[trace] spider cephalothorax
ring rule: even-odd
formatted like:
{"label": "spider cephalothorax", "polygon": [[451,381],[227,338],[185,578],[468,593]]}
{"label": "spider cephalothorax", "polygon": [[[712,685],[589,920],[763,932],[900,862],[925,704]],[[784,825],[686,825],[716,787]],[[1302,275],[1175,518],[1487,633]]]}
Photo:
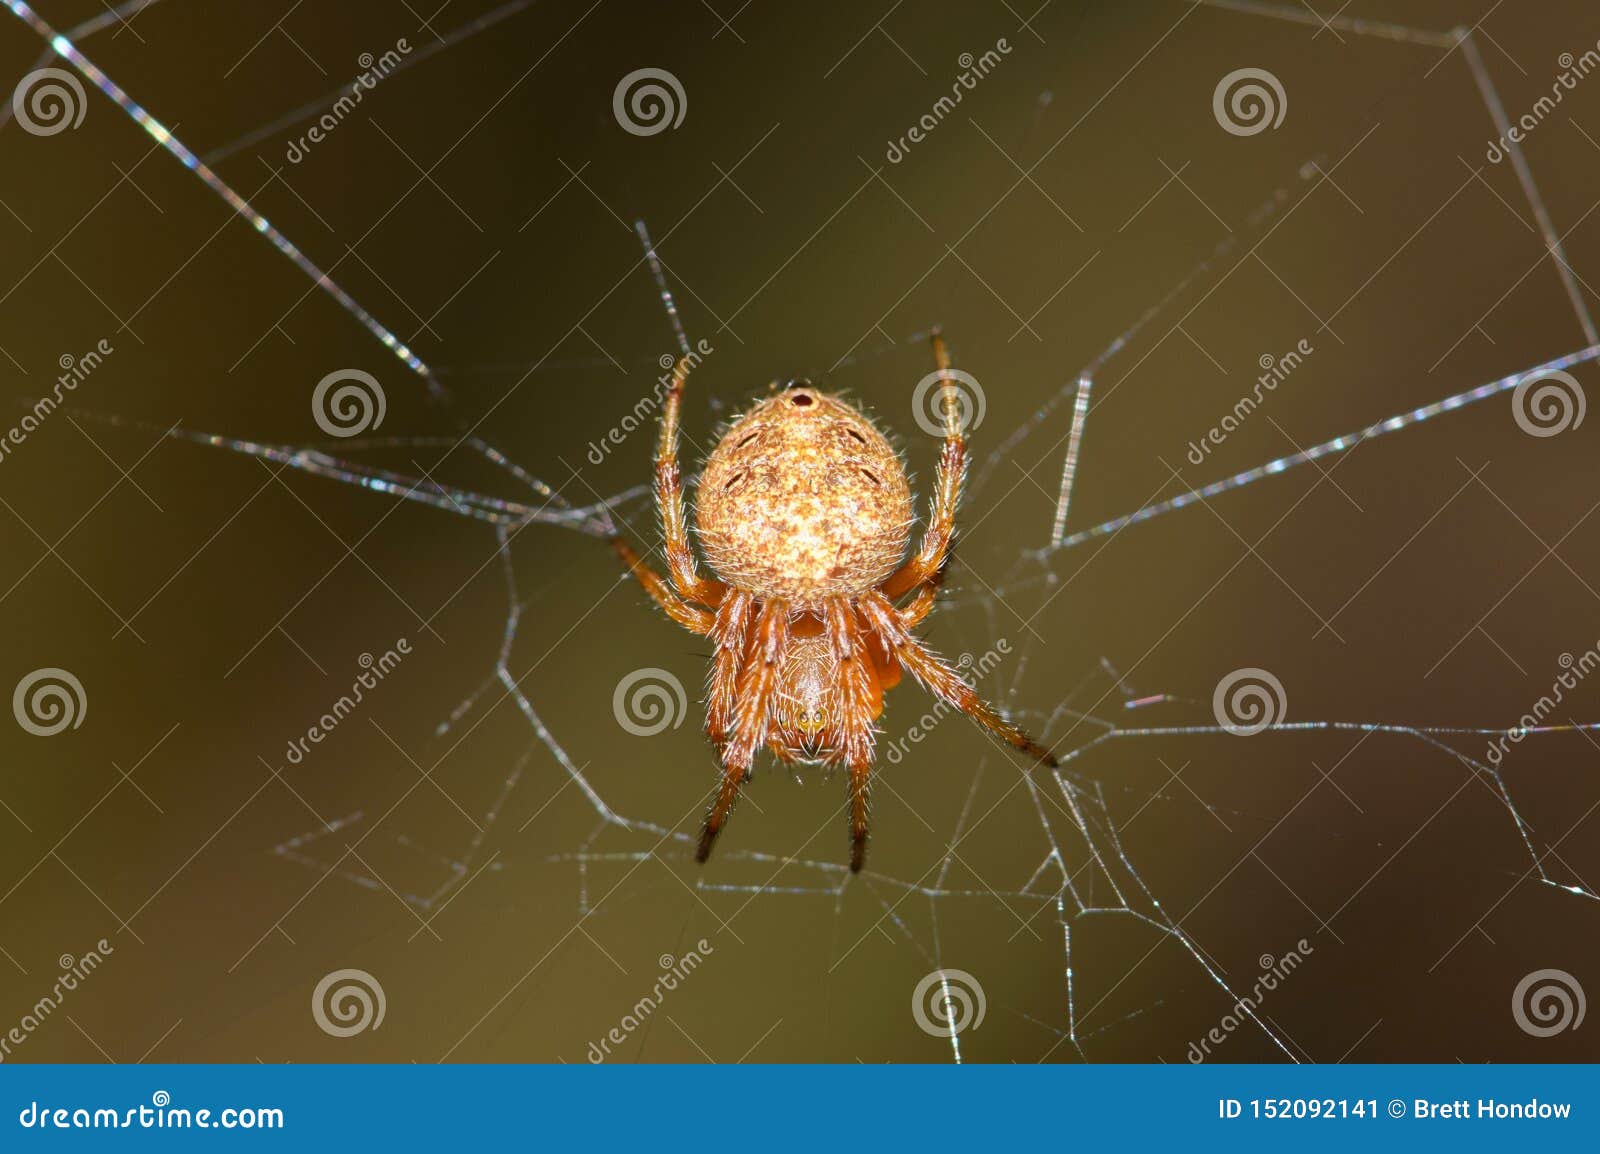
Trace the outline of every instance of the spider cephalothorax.
{"label": "spider cephalothorax", "polygon": [[[910,488],[899,456],[874,424],[848,401],[793,382],[733,422],[714,449],[699,480],[695,528],[717,580],[701,576],[690,544],[677,447],[682,392],[688,359],[679,364],[665,401],[656,460],[656,492],[672,585],[655,573],[620,538],[613,543],[629,569],[672,619],[715,643],[705,727],[722,760],[723,777],[705,824],[697,858],[704,862],[762,746],[784,763],[845,764],[851,779],[852,871],[864,862],[869,778],[884,695],[908,669],[922,685],[1016,747],[1053,766],[1055,760],[991,706],[911,632],[932,611],[949,550],[965,464],[965,441],[953,397],[944,396],[945,436],[929,523],[919,548],[907,558],[913,515]],[[944,343],[936,334],[933,344],[940,372],[950,369]]]}

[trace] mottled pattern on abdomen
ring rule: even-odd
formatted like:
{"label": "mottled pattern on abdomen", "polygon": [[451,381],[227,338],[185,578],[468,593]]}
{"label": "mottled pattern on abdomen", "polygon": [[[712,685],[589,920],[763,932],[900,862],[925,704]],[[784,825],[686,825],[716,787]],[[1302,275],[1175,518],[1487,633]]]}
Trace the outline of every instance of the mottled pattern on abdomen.
{"label": "mottled pattern on abdomen", "polygon": [[855,596],[880,584],[903,560],[913,522],[912,497],[902,464],[893,447],[865,415],[843,399],[801,387],[790,388],[760,403],[731,426],[712,453],[700,478],[695,509],[698,536],[710,565],[725,582],[765,598],[782,598],[796,608],[811,607],[829,596]]}

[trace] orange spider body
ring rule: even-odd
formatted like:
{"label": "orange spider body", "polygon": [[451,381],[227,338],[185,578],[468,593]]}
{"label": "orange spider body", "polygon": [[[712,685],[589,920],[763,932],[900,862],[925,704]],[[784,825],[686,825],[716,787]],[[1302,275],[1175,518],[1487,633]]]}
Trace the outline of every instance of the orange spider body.
{"label": "orange spider body", "polygon": [[[945,400],[946,428],[928,529],[919,548],[907,558],[913,520],[911,493],[899,455],[870,420],[847,401],[795,384],[759,403],[729,427],[706,463],[698,488],[695,529],[716,579],[701,577],[690,545],[677,452],[678,420],[688,360],[680,362],[664,405],[656,463],[656,492],[672,586],[647,567],[621,539],[612,542],[626,565],[673,620],[715,642],[705,727],[723,762],[722,780],[705,823],[697,858],[704,861],[763,745],[784,763],[845,764],[851,779],[852,871],[864,861],[869,779],[885,693],[899,682],[904,668],[928,689],[1016,747],[1051,765],[1055,760],[993,708],[911,631],[932,611],[949,550],[965,463],[965,441],[951,397]],[[941,338],[934,337],[939,370],[950,368]]]}

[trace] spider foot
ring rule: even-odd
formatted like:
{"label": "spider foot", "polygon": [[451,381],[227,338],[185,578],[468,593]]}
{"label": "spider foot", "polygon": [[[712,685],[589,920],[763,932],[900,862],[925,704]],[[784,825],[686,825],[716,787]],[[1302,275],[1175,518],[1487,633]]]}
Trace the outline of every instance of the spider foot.
{"label": "spider foot", "polygon": [[850,871],[857,874],[862,870],[865,860],[867,837],[865,831],[853,833],[850,863]]}

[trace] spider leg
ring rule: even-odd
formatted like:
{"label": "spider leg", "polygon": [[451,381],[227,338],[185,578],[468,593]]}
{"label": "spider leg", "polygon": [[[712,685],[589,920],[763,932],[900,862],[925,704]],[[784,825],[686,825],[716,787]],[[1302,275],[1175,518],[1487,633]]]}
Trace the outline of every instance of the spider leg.
{"label": "spider leg", "polygon": [[778,681],[788,637],[788,610],[781,598],[763,602],[755,627],[755,642],[750,659],[740,671],[731,734],[722,748],[723,776],[716,798],[706,818],[696,857],[702,863],[708,859],[713,845],[738,795],[738,788],[749,772],[756,750],[765,742],[772,700]]}
{"label": "spider leg", "polygon": [[869,625],[885,640],[900,662],[931,692],[960,710],[1019,750],[1052,767],[1058,765],[1056,758],[1046,749],[1036,743],[1023,731],[1006,720],[998,709],[981,699],[959,674],[906,629],[893,606],[881,593],[868,593],[861,598],[862,611]]}
{"label": "spider leg", "polygon": [[784,601],[774,598],[763,602],[755,624],[755,638],[748,660],[739,673],[737,694],[730,737],[723,750],[724,763],[748,770],[759,747],[764,743],[789,635],[788,608]]}
{"label": "spider leg", "polygon": [[909,629],[921,623],[932,611],[936,604],[939,580],[933,579],[918,587],[915,596],[902,607],[898,608],[896,612],[904,626]]}
{"label": "spider leg", "polygon": [[874,722],[882,709],[882,685],[878,679],[854,609],[845,598],[835,598],[828,603],[826,614],[827,634],[838,665],[840,717],[836,719],[844,759],[850,774],[851,796],[851,871],[859,872],[864,862],[868,831],[870,774],[874,758],[875,736]]}
{"label": "spider leg", "polygon": [[663,578],[648,566],[628,543],[618,536],[609,541],[614,551],[648,594],[666,613],[672,620],[694,633],[702,636],[711,635],[716,618],[708,610],[688,604],[677,595]]}
{"label": "spider leg", "polygon": [[751,595],[741,590],[732,590],[717,609],[710,635],[716,643],[707,702],[706,731],[713,744],[720,747],[724,744],[733,718],[737,694],[738,677],[749,641],[753,602]]}
{"label": "spider leg", "polygon": [[681,472],[678,455],[680,410],[683,390],[689,369],[689,357],[678,360],[663,406],[660,433],[655,462],[656,501],[662,521],[665,552],[673,582],[683,597],[713,607],[719,605],[727,589],[721,582],[700,576],[689,539]]}
{"label": "spider leg", "polygon": [[[942,569],[934,577],[917,588],[914,596],[904,605],[894,609],[904,627],[909,630],[921,623],[935,608],[939,589],[943,579]],[[885,693],[898,685],[901,679],[901,666],[888,642],[869,628],[866,632],[867,643],[877,677]]]}
{"label": "spider leg", "polygon": [[[942,381],[940,394],[945,424],[943,448],[937,468],[929,521],[919,548],[881,587],[887,598],[894,599],[939,575],[946,562],[953,535],[967,461],[965,433],[959,422],[956,387],[949,379]],[[950,369],[951,361],[941,334],[935,330],[932,343],[937,368],[941,373]]]}

